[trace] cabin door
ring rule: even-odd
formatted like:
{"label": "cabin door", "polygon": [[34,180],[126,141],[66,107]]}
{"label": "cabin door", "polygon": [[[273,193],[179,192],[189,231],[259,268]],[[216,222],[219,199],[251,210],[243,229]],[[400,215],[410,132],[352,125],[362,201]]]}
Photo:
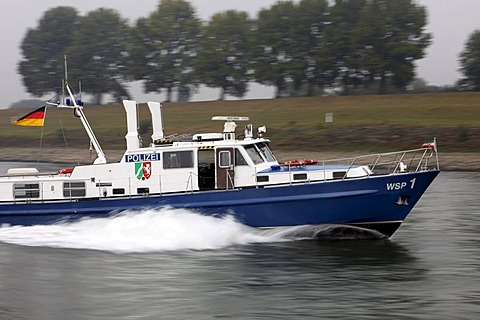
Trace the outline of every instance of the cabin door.
{"label": "cabin door", "polygon": [[216,168],[215,167],[215,152],[213,148],[207,147],[200,147],[198,150],[198,157],[197,155],[198,163],[198,184],[200,190],[211,190],[215,189],[216,180],[215,177]]}
{"label": "cabin door", "polygon": [[216,179],[217,189],[232,189],[234,186],[234,148],[216,148]]}

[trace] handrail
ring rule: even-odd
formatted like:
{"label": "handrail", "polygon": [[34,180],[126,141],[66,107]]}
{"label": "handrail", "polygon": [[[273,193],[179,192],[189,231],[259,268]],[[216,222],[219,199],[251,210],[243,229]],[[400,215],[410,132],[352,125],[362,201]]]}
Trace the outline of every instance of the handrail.
{"label": "handrail", "polygon": [[[401,151],[363,155],[347,158],[343,158],[327,160],[320,160],[316,166],[313,166],[316,170],[323,171],[323,181],[326,182],[332,178],[327,178],[327,172],[335,171],[344,173],[342,178],[332,180],[338,181],[339,179],[344,180],[352,177],[349,172],[363,165],[365,174],[360,177],[367,177],[392,174],[400,174],[410,172],[416,172],[430,170],[439,170],[438,153],[436,149],[424,148],[405,150]],[[292,170],[292,166],[286,165],[285,167],[288,174],[288,181],[278,182],[292,184],[292,176],[296,171]],[[436,165],[429,168],[429,160],[435,156],[436,161]],[[255,166],[255,172],[253,176],[259,176]],[[258,186],[258,180],[255,178],[255,186]],[[332,166],[342,166],[341,170]],[[354,173],[353,176],[358,178],[358,173]]]}
{"label": "handrail", "polygon": [[193,175],[195,175],[195,173],[191,172],[190,171],[189,178],[188,177],[187,182],[185,192],[186,194],[189,190],[188,191],[190,185],[191,188],[190,191],[192,193],[194,192],[193,181]]}
{"label": "handrail", "polygon": [[[367,175],[368,177],[375,174],[388,174],[408,172],[415,172],[429,170],[429,161],[431,158],[435,157],[436,161],[436,165],[430,169],[434,169],[439,170],[438,154],[436,149],[424,148],[417,148],[419,149],[404,150],[402,151],[362,155],[350,158],[343,158],[328,160],[320,160],[318,164],[322,166],[324,174],[324,180],[326,180],[326,171],[329,165],[343,165],[347,166],[346,170],[342,178],[342,180],[347,178],[350,171],[359,165],[368,166],[369,170]],[[289,183],[292,184],[290,166],[288,166],[289,178]]]}
{"label": "handrail", "polygon": [[226,173],[226,190],[230,189],[229,188],[229,186],[228,182],[230,181],[232,188],[233,189],[235,189],[234,180],[232,179],[232,175],[230,174],[230,170],[227,170]]}

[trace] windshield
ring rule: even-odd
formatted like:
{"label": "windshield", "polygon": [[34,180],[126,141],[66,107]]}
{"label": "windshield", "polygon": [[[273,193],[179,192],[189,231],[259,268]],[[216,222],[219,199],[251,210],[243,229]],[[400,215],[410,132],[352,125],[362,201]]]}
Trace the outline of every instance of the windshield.
{"label": "windshield", "polygon": [[275,162],[276,160],[267,143],[261,142],[262,143],[258,143],[257,145],[261,152],[264,156],[267,162]]}
{"label": "windshield", "polygon": [[255,146],[256,145],[245,145],[244,147],[247,153],[250,157],[252,160],[254,164],[256,164],[264,162],[264,161],[259,151]]}

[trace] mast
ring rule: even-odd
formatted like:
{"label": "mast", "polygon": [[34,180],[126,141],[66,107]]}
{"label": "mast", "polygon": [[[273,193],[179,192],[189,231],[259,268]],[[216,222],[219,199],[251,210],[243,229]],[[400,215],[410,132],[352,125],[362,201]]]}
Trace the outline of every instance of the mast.
{"label": "mast", "polygon": [[72,100],[75,114],[79,117],[86,132],[89,137],[94,148],[97,153],[97,159],[95,159],[94,164],[103,164],[107,163],[106,157],[93,131],[93,130],[89,124],[87,119],[83,111],[83,107],[78,105],[67,82],[66,87],[68,93]]}
{"label": "mast", "polygon": [[[74,114],[79,117],[84,128],[97,154],[97,158],[92,162],[95,164],[103,164],[107,163],[106,157],[93,131],[93,130],[89,124],[87,119],[83,111],[83,107],[78,104],[72,92],[68,83],[67,74],[67,60],[66,55],[64,56],[65,62],[65,85],[64,87],[67,91],[71,99],[73,104]],[[71,105],[67,107],[72,107]]]}

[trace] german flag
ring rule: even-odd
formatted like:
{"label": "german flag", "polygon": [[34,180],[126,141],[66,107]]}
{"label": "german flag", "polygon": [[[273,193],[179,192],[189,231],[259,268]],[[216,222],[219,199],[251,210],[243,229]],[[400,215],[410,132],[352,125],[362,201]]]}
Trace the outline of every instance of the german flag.
{"label": "german flag", "polygon": [[42,126],[44,125],[44,121],[46,109],[46,106],[44,106],[40,108],[31,112],[15,121],[11,123],[15,125],[26,126]]}

